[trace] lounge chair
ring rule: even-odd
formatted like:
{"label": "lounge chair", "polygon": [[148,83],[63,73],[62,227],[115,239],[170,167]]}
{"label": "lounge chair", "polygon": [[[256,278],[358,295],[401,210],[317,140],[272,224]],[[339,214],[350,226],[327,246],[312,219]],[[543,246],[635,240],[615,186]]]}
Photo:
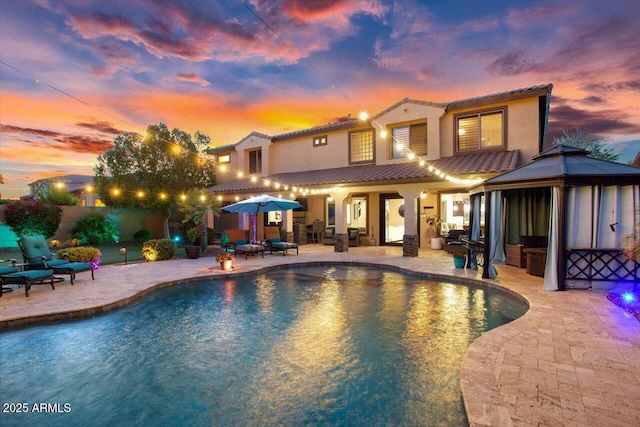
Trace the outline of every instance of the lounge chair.
{"label": "lounge chair", "polygon": [[297,254],[299,254],[299,247],[297,243],[287,242],[281,240],[279,229],[277,226],[265,226],[264,229],[265,240],[267,243],[267,248],[272,255],[274,251],[277,252],[282,252],[284,257],[286,255],[289,249],[295,249]]}
{"label": "lounge chair", "polygon": [[[2,287],[1,297],[3,293],[7,293],[14,290],[4,285],[15,285],[24,286],[26,297],[29,297],[29,290],[32,285],[41,284],[50,284],[53,290],[55,289],[54,285],[53,270],[34,270],[20,271],[16,260],[7,260],[12,262],[12,266],[4,266],[0,267],[0,284]],[[5,260],[0,260],[0,262],[8,262]]]}
{"label": "lounge chair", "polygon": [[[24,258],[26,271],[37,270],[53,270],[53,275],[69,275],[71,284],[73,286],[76,274],[82,272],[91,271],[92,280],[95,280],[93,263],[89,262],[71,262],[67,259],[54,259],[55,254],[50,251],[46,241],[41,234],[36,236],[22,236],[18,242]],[[59,281],[63,278],[54,278]]]}
{"label": "lounge chair", "polygon": [[256,254],[260,253],[264,258],[264,249],[262,245],[256,244],[250,244],[247,240],[246,234],[245,230],[234,229],[232,230],[225,230],[229,238],[230,246],[231,250],[237,254],[245,254],[245,259],[248,259],[248,254]]}

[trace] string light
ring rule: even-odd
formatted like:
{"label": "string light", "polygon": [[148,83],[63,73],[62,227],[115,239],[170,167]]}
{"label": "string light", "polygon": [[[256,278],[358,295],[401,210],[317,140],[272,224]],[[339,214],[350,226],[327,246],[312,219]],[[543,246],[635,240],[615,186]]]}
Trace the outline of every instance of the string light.
{"label": "string light", "polygon": [[[396,145],[397,149],[402,152],[406,152],[407,158],[410,160],[418,160],[419,167],[427,167],[428,171],[441,178],[453,183],[469,185],[477,182],[481,180],[461,179],[449,174],[437,168],[415,153],[401,141],[397,140],[392,134],[391,136],[393,141]],[[370,117],[366,111],[361,111],[359,115],[360,120],[365,121],[369,120],[374,125],[380,128],[381,137],[385,138],[388,135],[384,126],[383,126],[374,119]]]}

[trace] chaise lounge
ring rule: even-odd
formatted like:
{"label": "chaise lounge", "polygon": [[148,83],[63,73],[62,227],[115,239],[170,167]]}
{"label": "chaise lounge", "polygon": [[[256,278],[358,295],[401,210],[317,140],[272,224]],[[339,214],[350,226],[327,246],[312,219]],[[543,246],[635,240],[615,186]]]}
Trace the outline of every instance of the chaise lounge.
{"label": "chaise lounge", "polygon": [[[29,290],[32,285],[41,284],[49,284],[55,290],[53,272],[52,270],[36,270],[20,271],[16,260],[10,260],[13,265],[0,267],[0,284],[2,288],[1,297],[3,293],[7,293],[14,290],[4,285],[13,285],[24,286],[26,298],[29,296]],[[8,262],[6,261],[0,260],[0,262]]]}
{"label": "chaise lounge", "polygon": [[245,259],[248,259],[248,254],[255,254],[260,253],[264,259],[264,249],[262,245],[256,244],[248,244],[247,238],[245,230],[236,229],[226,230],[232,250],[237,254],[245,254]]}
{"label": "chaise lounge", "polygon": [[280,235],[279,228],[276,226],[265,226],[264,229],[265,240],[267,243],[267,247],[272,255],[274,251],[278,252],[281,251],[285,257],[289,249],[296,249],[296,255],[300,254],[299,253],[299,245],[296,243],[282,241]]}
{"label": "chaise lounge", "polygon": [[[89,262],[71,262],[67,259],[53,259],[54,254],[50,251],[46,241],[42,235],[34,236],[22,236],[18,242],[24,258],[26,271],[39,270],[52,270],[54,275],[69,275],[71,284],[73,286],[76,274],[82,272],[91,271],[92,280],[95,280],[93,263]],[[64,280],[61,278],[55,278],[59,281]]]}

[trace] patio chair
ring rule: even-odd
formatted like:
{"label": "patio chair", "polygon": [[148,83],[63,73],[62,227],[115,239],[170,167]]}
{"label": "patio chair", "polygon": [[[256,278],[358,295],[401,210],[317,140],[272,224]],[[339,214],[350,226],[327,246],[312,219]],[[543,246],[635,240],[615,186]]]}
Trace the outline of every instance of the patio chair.
{"label": "patio chair", "polygon": [[16,260],[0,260],[0,262],[6,262],[11,261],[12,265],[0,267],[0,284],[2,287],[1,297],[3,293],[13,292],[13,289],[4,285],[13,285],[24,286],[26,297],[29,297],[29,290],[32,285],[41,284],[50,284],[53,290],[55,289],[54,285],[53,270],[37,270],[19,271],[19,265]]}
{"label": "patio chair", "polygon": [[[53,275],[69,275],[71,284],[73,286],[76,274],[82,272],[91,271],[92,280],[95,280],[93,263],[89,262],[71,262],[67,259],[58,259],[52,258],[56,255],[50,251],[46,241],[42,235],[34,236],[22,236],[18,242],[20,248],[24,258],[26,271],[37,270],[53,270]],[[62,278],[55,278],[57,282],[63,280]]]}
{"label": "patio chair", "polygon": [[322,242],[322,235],[325,231],[325,225],[324,221],[316,219],[312,224],[307,234],[309,238],[309,235],[313,244]]}
{"label": "patio chair", "polygon": [[265,240],[267,243],[267,248],[272,255],[274,251],[277,252],[282,252],[284,257],[289,249],[295,249],[297,254],[299,254],[299,247],[297,243],[287,242],[281,240],[279,229],[277,226],[265,226],[264,229]]}
{"label": "patio chair", "polygon": [[245,230],[235,229],[225,231],[229,239],[229,247],[224,249],[228,252],[233,252],[237,254],[245,254],[245,259],[248,259],[248,254],[256,254],[260,253],[264,258],[264,249],[262,245],[256,244],[250,244],[247,240],[247,234]]}

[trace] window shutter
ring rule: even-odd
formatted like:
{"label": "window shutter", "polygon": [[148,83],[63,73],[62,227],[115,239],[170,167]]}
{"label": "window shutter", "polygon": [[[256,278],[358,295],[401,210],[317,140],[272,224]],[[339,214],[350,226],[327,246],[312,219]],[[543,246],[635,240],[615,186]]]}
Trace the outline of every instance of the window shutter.
{"label": "window shutter", "polygon": [[478,150],[479,130],[479,121],[477,116],[461,118],[458,121],[458,151]]}
{"label": "window shutter", "polygon": [[428,155],[427,132],[427,123],[421,124],[410,125],[410,147],[412,152],[417,155]]}
{"label": "window shutter", "polygon": [[503,142],[503,136],[502,113],[500,112],[481,115],[481,130],[482,134],[480,144],[481,148],[502,146]]}

